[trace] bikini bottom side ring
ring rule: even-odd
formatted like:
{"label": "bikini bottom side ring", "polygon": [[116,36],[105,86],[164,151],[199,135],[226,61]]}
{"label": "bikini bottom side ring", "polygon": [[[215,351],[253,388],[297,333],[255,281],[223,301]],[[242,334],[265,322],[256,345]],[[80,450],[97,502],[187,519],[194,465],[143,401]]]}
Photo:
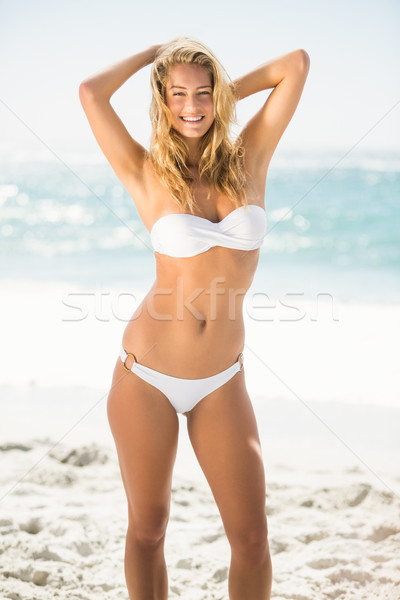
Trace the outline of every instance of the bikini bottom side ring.
{"label": "bikini bottom side ring", "polygon": [[[193,409],[203,398],[217,389],[226,383],[238,372],[243,370],[243,353],[240,353],[235,363],[221,372],[206,378],[196,379],[186,379],[174,377],[160,372],[138,363],[134,354],[128,353],[121,347],[120,354],[120,358],[126,370],[131,371],[145,381],[155,387],[165,395],[177,413],[184,413]],[[126,363],[128,357],[133,358],[133,365],[129,368]]]}

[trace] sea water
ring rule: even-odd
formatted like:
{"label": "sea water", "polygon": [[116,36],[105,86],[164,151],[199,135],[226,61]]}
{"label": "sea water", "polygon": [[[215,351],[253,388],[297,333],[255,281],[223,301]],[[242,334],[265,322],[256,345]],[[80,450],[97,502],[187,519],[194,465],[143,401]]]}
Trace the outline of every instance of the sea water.
{"label": "sea water", "polygon": [[[400,160],[360,160],[358,164],[318,167],[317,160],[296,166],[296,160],[271,168],[267,180],[265,202],[268,220],[267,236],[260,252],[260,262],[256,277],[260,276],[272,290],[292,291],[309,295],[324,291],[336,292],[343,300],[398,302],[400,298]],[[140,220],[134,202],[107,164],[69,166],[55,162],[3,164],[0,175],[1,245],[1,279],[74,282],[89,285],[116,285],[131,289],[138,285],[147,285],[154,280],[155,269],[149,234]]]}

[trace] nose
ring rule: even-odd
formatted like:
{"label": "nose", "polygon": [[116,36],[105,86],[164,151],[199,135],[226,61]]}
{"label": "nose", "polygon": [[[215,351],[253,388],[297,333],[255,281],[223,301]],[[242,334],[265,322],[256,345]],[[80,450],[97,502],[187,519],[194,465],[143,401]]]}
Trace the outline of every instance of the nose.
{"label": "nose", "polygon": [[201,105],[201,104],[200,100],[196,94],[188,94],[186,97],[185,106],[185,110],[195,112],[196,108]]}

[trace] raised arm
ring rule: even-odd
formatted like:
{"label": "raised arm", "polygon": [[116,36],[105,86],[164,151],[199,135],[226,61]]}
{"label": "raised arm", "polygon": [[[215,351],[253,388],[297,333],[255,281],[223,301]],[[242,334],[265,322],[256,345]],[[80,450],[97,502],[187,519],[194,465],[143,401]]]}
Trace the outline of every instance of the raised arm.
{"label": "raised arm", "polygon": [[310,62],[309,56],[305,50],[299,49],[263,64],[254,70],[233,82],[235,93],[239,100],[266,89],[274,88],[262,107],[246,125],[241,134],[242,139],[246,152],[246,167],[248,172],[261,187],[265,186],[265,180],[269,163],[281,137],[290,121],[298,105],[308,74]]}
{"label": "raised arm", "polygon": [[79,98],[95,137],[99,145],[111,166],[123,184],[128,188],[134,179],[139,178],[146,152],[145,148],[131,137],[124,125],[110,104],[110,98],[131,76],[145,66],[152,63],[160,46],[152,46],[147,49],[110,66],[86,79],[79,86]]}

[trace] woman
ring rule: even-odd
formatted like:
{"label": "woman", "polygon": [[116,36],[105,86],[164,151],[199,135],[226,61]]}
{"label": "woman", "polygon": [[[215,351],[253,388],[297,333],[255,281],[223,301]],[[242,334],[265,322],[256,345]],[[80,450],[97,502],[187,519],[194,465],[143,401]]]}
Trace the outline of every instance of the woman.
{"label": "woman", "polygon": [[[172,474],[178,442],[178,412],[186,415],[189,436],[197,458],[215,498],[231,548],[229,592],[230,600],[269,600],[272,577],[265,506],[265,480],[258,431],[251,402],[246,389],[243,365],[244,329],[242,314],[243,297],[252,282],[266,228],[264,200],[267,169],[272,155],[299,102],[309,69],[309,58],[305,50],[297,50],[265,64],[231,83],[219,62],[206,46],[190,38],[177,38],[163,45],[150,47],[85,80],[80,87],[80,99],[96,139],[120,180],[133,198],[142,221],[151,233],[156,263],[156,281],[126,327],[108,399],[108,417],[115,441],[128,504],[129,522],[126,540],[125,575],[131,600],[168,599],[168,582],[163,548],[169,513]],[[150,152],[131,137],[109,103],[114,92],[137,71],[152,63],[152,99],[150,112],[153,129]],[[274,88],[265,103],[245,127],[236,141],[230,139],[229,128],[234,119],[236,101],[268,88]]]}

